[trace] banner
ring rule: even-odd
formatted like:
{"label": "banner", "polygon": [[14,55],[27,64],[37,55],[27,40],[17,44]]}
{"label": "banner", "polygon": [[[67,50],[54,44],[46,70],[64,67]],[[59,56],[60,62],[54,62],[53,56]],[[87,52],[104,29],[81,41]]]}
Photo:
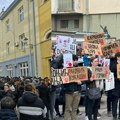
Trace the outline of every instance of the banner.
{"label": "banner", "polygon": [[117,78],[120,78],[120,64],[117,64]]}
{"label": "banner", "polygon": [[105,80],[105,91],[108,91],[114,89],[115,85],[114,80],[114,75],[111,71],[108,78],[108,79]]}
{"label": "banner", "polygon": [[74,82],[78,82],[86,80],[88,80],[88,71],[87,67],[76,67],[72,68],[60,69],[55,69],[53,70],[52,68],[51,75],[52,84],[57,84],[55,83],[59,84],[62,84]]}
{"label": "banner", "polygon": [[106,40],[104,34],[105,33],[95,33],[97,34],[85,35],[85,41],[88,42],[97,44],[106,45]]}
{"label": "banner", "polygon": [[90,43],[86,42],[83,43],[84,47],[84,50],[86,54],[93,54],[98,55],[102,55],[101,46],[102,45]]}
{"label": "banner", "polygon": [[112,56],[113,54],[114,52],[114,54],[118,52],[120,52],[120,46],[118,42],[114,42],[116,43],[109,44],[102,47],[102,50],[103,56],[107,57],[108,56]]}
{"label": "banner", "polygon": [[105,67],[109,67],[110,65],[110,59],[104,59],[103,62],[103,66]]}
{"label": "banner", "polygon": [[99,80],[102,79],[100,80],[107,79],[108,79],[109,72],[109,68],[107,67],[92,67],[92,77],[91,78],[95,80]]}

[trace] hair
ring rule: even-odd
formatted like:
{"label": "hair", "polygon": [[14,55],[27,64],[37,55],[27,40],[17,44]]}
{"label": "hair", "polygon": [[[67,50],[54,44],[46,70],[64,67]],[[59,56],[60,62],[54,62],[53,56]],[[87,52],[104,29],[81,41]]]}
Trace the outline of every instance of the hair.
{"label": "hair", "polygon": [[120,56],[120,52],[117,52],[115,55],[116,60],[118,56],[119,58]]}
{"label": "hair", "polygon": [[14,101],[11,97],[7,96],[1,99],[1,109],[14,109],[16,105]]}
{"label": "hair", "polygon": [[33,92],[36,96],[39,96],[38,92],[34,84],[35,83],[27,83],[29,84],[25,85],[25,91],[29,91]]}
{"label": "hair", "polygon": [[78,60],[78,56],[77,55],[73,55],[73,61]]}
{"label": "hair", "polygon": [[91,62],[92,63],[95,59],[98,59],[98,56],[94,56],[96,57],[91,57],[90,62],[90,66],[92,66]]}

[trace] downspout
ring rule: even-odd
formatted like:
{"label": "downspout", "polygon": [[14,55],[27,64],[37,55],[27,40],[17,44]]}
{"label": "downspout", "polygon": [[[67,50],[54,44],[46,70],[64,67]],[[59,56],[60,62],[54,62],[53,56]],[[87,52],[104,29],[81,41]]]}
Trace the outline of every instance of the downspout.
{"label": "downspout", "polygon": [[31,77],[33,77],[33,73],[32,64],[32,59],[31,46],[31,38],[30,34],[31,36],[30,27],[30,15],[29,4],[29,0],[27,1],[28,5],[28,32],[29,36],[28,34],[29,40],[29,59],[30,71]]}
{"label": "downspout", "polygon": [[35,64],[35,76],[38,76],[38,65],[37,56],[37,52],[36,39],[36,24],[35,20],[36,22],[35,17],[35,5],[34,0],[32,0],[32,5],[33,19],[33,27],[34,41],[34,58],[35,62],[34,60]]}
{"label": "downspout", "polygon": [[90,23],[89,25],[90,22],[89,21],[89,0],[86,0],[86,32],[89,32]]}

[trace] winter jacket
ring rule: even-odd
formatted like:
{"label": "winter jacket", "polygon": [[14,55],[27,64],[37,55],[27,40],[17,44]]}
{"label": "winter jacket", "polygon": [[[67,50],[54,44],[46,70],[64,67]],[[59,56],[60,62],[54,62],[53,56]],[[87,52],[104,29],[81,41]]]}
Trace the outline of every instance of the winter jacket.
{"label": "winter jacket", "polygon": [[17,116],[14,110],[12,109],[1,109],[0,114],[0,120],[18,120]]}
{"label": "winter jacket", "polygon": [[112,91],[112,94],[119,97],[120,95],[120,79],[117,78],[117,61],[115,60],[116,61],[112,61],[110,64],[110,68],[111,72],[115,73],[114,74],[115,82],[115,87]]}
{"label": "winter jacket", "polygon": [[33,93],[29,91],[26,91],[23,95],[18,101],[18,105],[17,103],[19,114],[20,112],[20,120],[43,120],[44,117],[47,111],[46,112],[46,108],[42,100]]}

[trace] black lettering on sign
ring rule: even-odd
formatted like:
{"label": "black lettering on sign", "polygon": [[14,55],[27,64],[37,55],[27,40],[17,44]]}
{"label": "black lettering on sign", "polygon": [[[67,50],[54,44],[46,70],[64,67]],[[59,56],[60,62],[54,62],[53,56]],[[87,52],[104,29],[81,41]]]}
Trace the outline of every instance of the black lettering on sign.
{"label": "black lettering on sign", "polygon": [[98,45],[96,45],[88,44],[88,48],[91,49],[98,49]]}
{"label": "black lettering on sign", "polygon": [[59,76],[67,76],[67,72],[66,69],[54,69],[56,70],[52,70],[52,77]]}
{"label": "black lettering on sign", "polygon": [[70,45],[70,49],[73,50],[75,50],[75,45]]}
{"label": "black lettering on sign", "polygon": [[68,69],[68,73],[69,75],[74,74],[78,74],[86,72],[85,71],[85,69],[81,67],[81,68]]}
{"label": "black lettering on sign", "polygon": [[104,52],[103,50],[103,55],[106,56],[110,56],[114,53],[113,52],[112,50],[109,50]]}
{"label": "black lettering on sign", "polygon": [[95,72],[102,72],[103,69],[98,67],[96,69],[95,67]]}
{"label": "black lettering on sign", "polygon": [[91,54],[95,54],[95,50],[88,49],[88,53]]}
{"label": "black lettering on sign", "polygon": [[106,74],[102,73],[97,73],[96,76],[98,79],[101,78],[105,78],[106,76]]}

